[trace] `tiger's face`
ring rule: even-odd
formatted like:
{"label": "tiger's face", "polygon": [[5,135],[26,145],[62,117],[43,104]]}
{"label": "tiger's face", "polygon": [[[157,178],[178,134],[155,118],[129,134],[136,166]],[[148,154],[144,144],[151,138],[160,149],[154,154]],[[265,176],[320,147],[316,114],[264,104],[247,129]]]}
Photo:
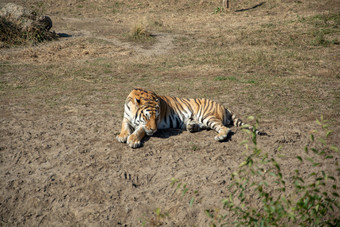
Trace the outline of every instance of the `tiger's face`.
{"label": "tiger's face", "polygon": [[154,134],[157,130],[157,124],[159,117],[160,113],[160,109],[158,103],[154,105],[144,105],[141,112],[142,120],[142,124],[147,135],[150,136]]}
{"label": "tiger's face", "polygon": [[149,136],[153,135],[157,130],[157,123],[159,118],[160,112],[160,103],[159,99],[156,94],[151,91],[139,90],[135,93],[135,98],[134,102],[136,107],[137,107],[137,124],[143,126],[145,133]]}

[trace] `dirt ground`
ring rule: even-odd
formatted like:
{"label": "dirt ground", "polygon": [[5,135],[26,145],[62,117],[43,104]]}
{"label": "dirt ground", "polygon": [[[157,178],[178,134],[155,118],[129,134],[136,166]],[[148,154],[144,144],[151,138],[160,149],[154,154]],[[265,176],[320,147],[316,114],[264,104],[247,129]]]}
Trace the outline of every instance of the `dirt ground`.
{"label": "dirt ground", "polygon": [[[139,3],[125,3],[121,1],[33,1],[14,1],[50,16],[53,21],[53,29],[64,36],[56,41],[30,46],[0,49],[0,225],[5,226],[81,226],[86,225],[123,226],[209,226],[212,220],[206,215],[205,210],[218,210],[233,220],[232,215],[222,208],[221,200],[228,196],[227,186],[231,183],[231,175],[245,158],[245,146],[240,144],[250,136],[240,129],[232,128],[234,133],[229,142],[214,142],[215,131],[204,131],[192,134],[186,131],[167,130],[145,139],[142,148],[132,149],[114,139],[120,129],[125,98],[134,87],[142,87],[163,95],[211,98],[226,106],[246,121],[248,115],[260,115],[260,128],[271,136],[258,137],[258,146],[270,155],[282,153],[280,161],[286,181],[292,178],[295,169],[300,168],[307,181],[311,164],[300,165],[297,155],[304,156],[304,147],[310,143],[310,133],[319,127],[314,120],[322,115],[329,120],[333,133],[328,142],[340,146],[340,66],[340,48],[336,42],[317,46],[311,43],[318,40],[312,31],[316,25],[309,22],[313,16],[339,12],[339,1],[268,1],[263,5],[249,10],[261,1],[231,1],[233,11],[214,14],[221,2],[203,0],[193,6],[189,1],[147,1]],[[128,38],[131,26],[145,23],[153,36],[151,41],[135,41]],[[340,154],[336,154],[333,160],[316,159],[323,164],[318,171],[324,170],[338,177],[334,165]],[[178,179],[190,189],[184,196],[170,184],[172,178]],[[340,40],[339,27],[332,26],[322,40]],[[198,191],[193,207],[188,206],[194,190]],[[239,12],[233,12],[238,9],[247,9]]]}

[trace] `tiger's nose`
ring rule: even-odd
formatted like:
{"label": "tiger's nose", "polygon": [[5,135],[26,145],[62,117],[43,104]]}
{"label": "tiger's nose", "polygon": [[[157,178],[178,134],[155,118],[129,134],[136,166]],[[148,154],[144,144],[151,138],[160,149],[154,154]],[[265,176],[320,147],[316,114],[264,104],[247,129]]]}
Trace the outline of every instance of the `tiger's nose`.
{"label": "tiger's nose", "polygon": [[147,135],[150,136],[154,134],[157,130],[158,129],[148,129],[150,130],[145,130]]}
{"label": "tiger's nose", "polygon": [[145,130],[145,131],[148,136],[150,136],[154,134],[156,131],[157,133],[157,128],[151,128],[147,130]]}

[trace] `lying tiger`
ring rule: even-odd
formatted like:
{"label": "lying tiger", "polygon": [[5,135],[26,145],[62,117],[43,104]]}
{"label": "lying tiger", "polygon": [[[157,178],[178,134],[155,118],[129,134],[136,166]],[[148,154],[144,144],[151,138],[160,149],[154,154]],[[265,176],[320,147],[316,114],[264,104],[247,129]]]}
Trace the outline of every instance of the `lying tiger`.
{"label": "lying tiger", "polygon": [[[141,141],[146,135],[151,136],[159,129],[177,128],[182,129],[186,129],[190,132],[196,132],[203,129],[213,129],[218,133],[215,137],[215,141],[222,141],[226,140],[230,131],[225,125],[243,126],[245,124],[228,110],[221,105],[211,100],[205,99],[191,99],[157,95],[153,92],[139,88],[135,88],[128,96],[125,102],[124,111],[124,115],[120,134],[116,137],[118,141],[123,143],[127,142],[130,147],[137,148],[141,146]],[[257,130],[255,132],[260,135],[263,134]],[[247,127],[252,130],[252,127]]]}

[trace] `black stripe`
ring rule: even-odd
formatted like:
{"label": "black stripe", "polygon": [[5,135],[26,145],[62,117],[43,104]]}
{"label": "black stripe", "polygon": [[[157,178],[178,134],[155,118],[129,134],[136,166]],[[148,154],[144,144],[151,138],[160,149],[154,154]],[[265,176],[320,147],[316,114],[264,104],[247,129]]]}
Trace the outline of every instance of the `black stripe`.
{"label": "black stripe", "polygon": [[184,99],[182,100],[183,102],[188,108],[191,114],[192,112],[193,114],[193,109],[191,108],[190,101],[189,99]]}
{"label": "black stripe", "polygon": [[177,127],[175,128],[181,128],[182,124],[182,122],[178,116],[176,119],[176,121]]}
{"label": "black stripe", "polygon": [[169,118],[169,127],[172,128],[173,128],[172,116],[171,118],[171,116],[173,115],[170,115]]}

